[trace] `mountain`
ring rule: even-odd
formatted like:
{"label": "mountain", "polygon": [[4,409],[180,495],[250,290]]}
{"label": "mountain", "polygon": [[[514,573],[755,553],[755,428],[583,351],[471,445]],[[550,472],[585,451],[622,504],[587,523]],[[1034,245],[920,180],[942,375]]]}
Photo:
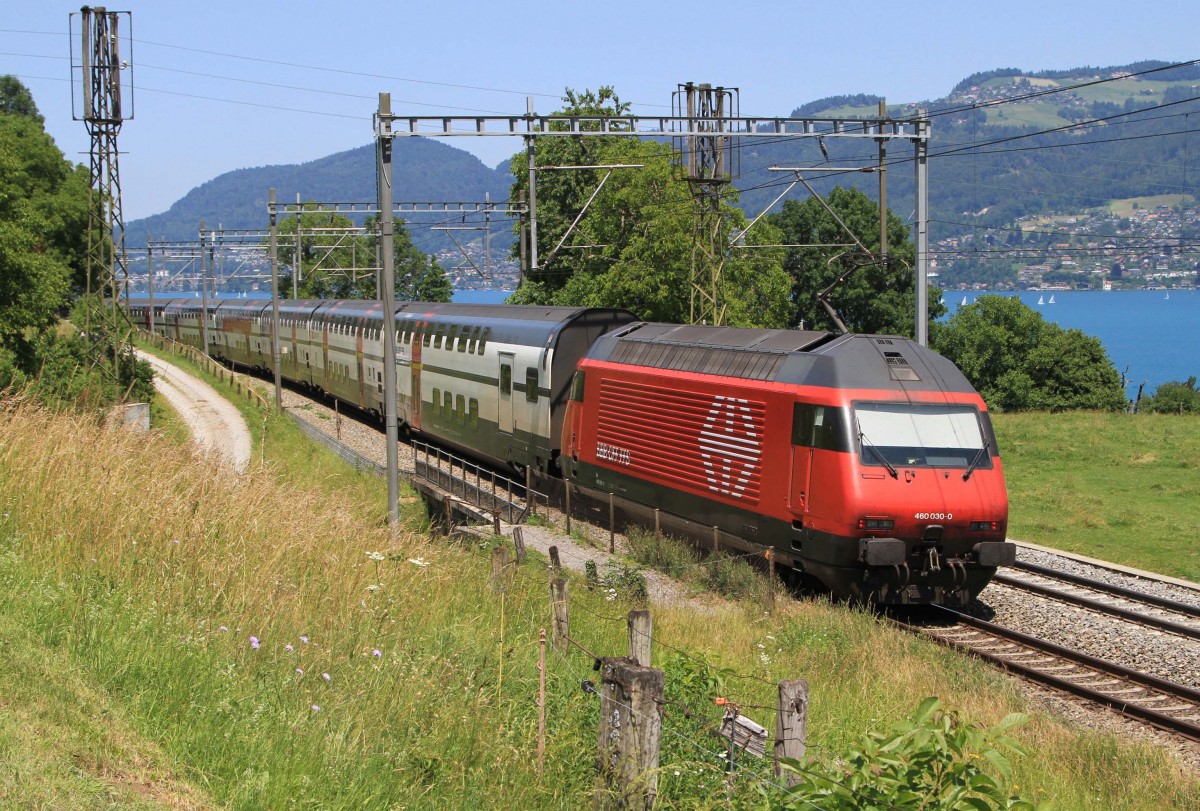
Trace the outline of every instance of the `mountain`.
{"label": "mountain", "polygon": [[[301,201],[338,202],[366,202],[376,200],[376,159],[373,143],[305,163],[240,169],[227,172],[191,190],[165,212],[126,223],[126,233],[134,246],[148,233],[155,239],[196,240],[199,223],[203,220],[208,228],[250,229],[267,227],[267,190],[275,187],[277,203],[294,202],[299,194]],[[397,201],[483,201],[487,193],[494,202],[507,199],[511,176],[486,166],[476,156],[431,139],[417,137],[397,140],[393,155],[394,190]],[[452,244],[443,233],[422,228],[421,217],[412,217],[410,227],[415,242],[423,251],[432,252]],[[507,219],[493,219],[493,246],[503,250],[513,240]],[[424,226],[434,220],[426,217]],[[445,220],[444,213],[435,219]]]}
{"label": "mountain", "polygon": [[[932,121],[929,147],[931,234],[945,236],[985,225],[1005,224],[1033,214],[1079,211],[1108,204],[1111,200],[1176,193],[1198,195],[1195,183],[1187,184],[1188,132],[1200,111],[1195,86],[1200,79],[1200,65],[1168,69],[1170,63],[1149,61],[1120,66],[1034,72],[1007,68],[976,73],[959,82],[946,98],[888,106],[889,115],[904,118],[925,109]],[[769,166],[865,165],[879,155],[874,144],[848,139],[824,138],[828,161],[812,138],[751,144],[742,148],[742,204],[753,216],[773,199],[783,185],[764,171]],[[913,208],[912,147],[894,141],[888,150],[888,207],[905,217]],[[876,118],[879,96],[836,96],[795,107],[792,117]],[[834,185],[857,185],[874,197],[878,182],[875,175],[848,174],[830,177],[813,173],[812,186],[824,194]],[[1163,108],[1148,115],[1124,115],[1154,106]],[[1197,151],[1194,134],[1189,149]],[[807,195],[803,188],[791,196]]]}
{"label": "mountain", "polygon": [[[1148,61],[1119,66],[1034,72],[1008,67],[968,75],[942,99],[888,105],[889,116],[905,117],[924,109],[932,119],[929,155],[931,238],[940,239],[986,227],[1009,225],[1034,214],[1069,213],[1106,205],[1109,201],[1174,193],[1192,199],[1198,196],[1195,182],[1198,138],[1186,134],[1200,116],[1196,85],[1200,80],[1200,65],[1168,69],[1169,63]],[[165,213],[128,223],[127,234],[194,240],[199,221],[231,228],[259,228],[265,225],[267,188],[277,188],[277,200],[366,201],[375,200],[375,161],[373,144],[303,164],[230,171],[192,190]],[[394,155],[396,198],[408,201],[482,201],[486,192],[496,201],[507,199],[511,179],[506,162],[491,170],[473,156],[435,139],[411,138],[399,143]],[[877,147],[870,140],[808,137],[746,140],[740,146],[740,205],[753,217],[771,202],[791,178],[766,171],[770,166],[869,165],[877,158]],[[895,141],[889,146],[888,196],[890,209],[907,218],[913,208],[912,147]],[[877,117],[880,98],[858,93],[810,101],[793,108],[792,117]],[[875,174],[812,174],[811,184],[823,194],[835,185],[858,185],[875,197],[878,182]],[[410,218],[415,245],[429,252],[452,246],[448,237]],[[505,250],[513,240],[508,222],[493,222],[493,250]],[[1154,105],[1163,111],[1131,118],[1124,114]],[[801,199],[808,193],[800,186],[789,194]],[[459,240],[479,237],[469,232]]]}

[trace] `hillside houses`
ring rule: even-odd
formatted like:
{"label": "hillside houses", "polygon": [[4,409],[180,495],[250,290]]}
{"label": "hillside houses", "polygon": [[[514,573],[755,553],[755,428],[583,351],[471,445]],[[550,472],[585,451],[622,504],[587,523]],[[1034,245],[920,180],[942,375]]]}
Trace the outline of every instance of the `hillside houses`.
{"label": "hillside houses", "polygon": [[1012,227],[982,228],[975,232],[936,241],[933,250],[939,273],[949,287],[981,287],[972,277],[986,277],[986,286],[995,289],[1022,289],[1044,287],[1099,289],[1107,278],[1118,288],[1187,287],[1200,284],[1200,208],[1159,206],[1133,210],[1120,215],[1106,211],[1052,218],[1025,218]]}

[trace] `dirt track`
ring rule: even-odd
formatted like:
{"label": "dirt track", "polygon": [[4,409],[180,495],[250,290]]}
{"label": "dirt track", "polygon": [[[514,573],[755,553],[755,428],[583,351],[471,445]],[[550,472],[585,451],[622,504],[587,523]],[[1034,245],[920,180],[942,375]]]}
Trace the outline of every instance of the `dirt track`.
{"label": "dirt track", "polygon": [[191,430],[197,444],[206,452],[216,454],[237,473],[244,473],[249,462],[251,451],[251,438],[245,421],[236,407],[206,383],[151,355],[139,352],[139,357],[152,365],[155,372],[155,386],[181,415]]}

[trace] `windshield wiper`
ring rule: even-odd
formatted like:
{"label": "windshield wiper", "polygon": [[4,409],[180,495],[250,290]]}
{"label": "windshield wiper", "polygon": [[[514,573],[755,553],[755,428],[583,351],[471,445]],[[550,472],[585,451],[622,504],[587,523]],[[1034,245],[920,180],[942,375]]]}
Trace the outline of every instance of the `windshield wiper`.
{"label": "windshield wiper", "polygon": [[989,442],[985,439],[982,446],[976,454],[974,458],[968,466],[962,477],[963,481],[967,481],[982,460],[985,452],[990,450]]}
{"label": "windshield wiper", "polygon": [[858,435],[860,440],[865,447],[872,451],[875,457],[882,463],[893,478],[898,478],[898,473],[895,467],[889,462],[878,448],[866,437],[861,428],[858,424]]}

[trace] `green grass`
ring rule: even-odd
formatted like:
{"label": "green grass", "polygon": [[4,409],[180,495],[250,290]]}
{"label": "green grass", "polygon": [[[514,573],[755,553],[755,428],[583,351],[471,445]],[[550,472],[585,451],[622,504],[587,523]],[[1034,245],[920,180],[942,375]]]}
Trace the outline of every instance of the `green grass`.
{"label": "green grass", "polygon": [[[37,784],[0,776],[11,805],[106,808],[125,799],[105,775],[123,774],[161,788],[146,807],[315,808],[564,808],[590,804],[597,704],[579,685],[595,678],[590,659],[575,649],[549,657],[546,775],[534,770],[538,632],[550,623],[544,561],[534,554],[502,594],[489,588],[491,541],[458,546],[408,529],[392,532],[382,521],[382,481],[353,472],[286,433],[288,420],[267,423],[265,461],[240,480],[212,470],[164,436],[104,430],[84,419],[23,409],[0,410],[0,638],[5,708],[49,706],[53,720],[21,736],[25,715],[0,722],[6,764],[50,764]],[[871,615],[817,602],[781,602],[773,616],[755,597],[696,610],[654,605],[655,663],[668,674],[659,808],[748,807],[767,778],[767,765],[745,763],[727,783],[710,726],[720,719],[714,697],[728,697],[770,729],[777,680],[803,676],[811,685],[809,754],[828,763],[871,730],[905,718],[929,694],[985,725],[1029,707],[1011,684],[991,669],[882,626]],[[1013,780],[1027,798],[1055,797],[1059,808],[1199,808],[1200,785],[1155,747],[1068,728],[1035,711],[1033,721],[1015,733],[1031,752],[1017,761]],[[625,652],[625,612],[633,603],[572,578],[571,637],[601,656]],[[759,575],[718,572],[717,585]]]}
{"label": "green grass", "polygon": [[1174,207],[1194,202],[1195,198],[1191,195],[1185,194],[1166,194],[1160,195],[1112,200],[1108,205],[1108,209],[1111,213],[1126,217],[1133,212],[1136,207],[1143,210],[1152,209],[1161,205]]}
{"label": "green grass", "polygon": [[1200,547],[1194,542],[1200,519],[1200,417],[1186,415],[1069,413],[995,414],[994,419],[1009,490],[1010,510],[1009,535],[1015,538],[1200,582]]}

